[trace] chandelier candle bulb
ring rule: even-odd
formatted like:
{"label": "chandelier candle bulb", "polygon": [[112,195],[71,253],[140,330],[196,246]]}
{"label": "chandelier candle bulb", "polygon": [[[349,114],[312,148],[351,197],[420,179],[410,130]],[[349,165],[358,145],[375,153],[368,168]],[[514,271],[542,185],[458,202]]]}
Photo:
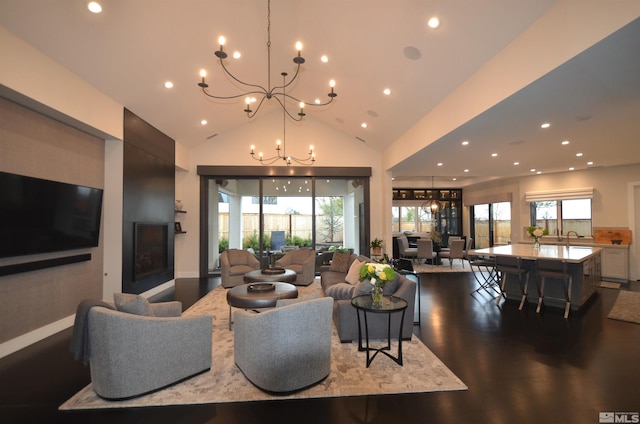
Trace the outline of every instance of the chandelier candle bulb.
{"label": "chandelier candle bulb", "polygon": [[202,69],[200,71],[201,81],[202,82],[197,85],[202,88],[204,88],[203,89],[208,87],[208,84],[206,84],[205,79],[207,73],[206,70]]}

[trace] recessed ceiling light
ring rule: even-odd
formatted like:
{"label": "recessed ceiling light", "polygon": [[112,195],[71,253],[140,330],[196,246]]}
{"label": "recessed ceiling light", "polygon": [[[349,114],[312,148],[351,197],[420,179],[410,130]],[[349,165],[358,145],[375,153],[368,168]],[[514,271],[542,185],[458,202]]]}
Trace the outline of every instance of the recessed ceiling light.
{"label": "recessed ceiling light", "polygon": [[440,162],[436,164],[438,165],[436,166],[440,166],[439,167],[444,165],[442,164],[444,163]]}
{"label": "recessed ceiling light", "polygon": [[575,154],[577,155],[575,156],[579,157],[583,156],[583,153],[579,152]]}
{"label": "recessed ceiling light", "polygon": [[102,12],[102,8],[100,4],[98,2],[92,1],[93,2],[89,2],[87,6],[89,11],[90,11],[93,13],[100,13]]}
{"label": "recessed ceiling light", "polygon": [[203,118],[200,122],[201,125],[207,125],[208,121],[204,119]]}
{"label": "recessed ceiling light", "polygon": [[438,17],[432,17],[428,20],[427,24],[429,27],[434,29],[439,27],[440,23],[440,22]]}
{"label": "recessed ceiling light", "polygon": [[367,126],[368,126],[366,122],[363,122],[361,125],[362,128],[367,128]]}
{"label": "recessed ceiling light", "polygon": [[570,142],[567,140],[563,140],[561,144],[564,145],[568,145]]}
{"label": "recessed ceiling light", "polygon": [[570,167],[569,170],[569,171],[573,171],[575,168],[574,167]]}
{"label": "recessed ceiling light", "polygon": [[166,81],[164,84],[164,87],[169,89],[172,88],[173,88],[174,84],[170,81]]}
{"label": "recessed ceiling light", "polygon": [[531,172],[536,172],[536,169],[535,168],[531,168],[530,171]]}
{"label": "recessed ceiling light", "polygon": [[540,126],[541,128],[546,129],[550,127],[550,123],[542,123]]}
{"label": "recessed ceiling light", "polygon": [[391,94],[391,90],[389,88],[385,88],[383,91],[383,92],[385,95],[389,95]]}
{"label": "recessed ceiling light", "polygon": [[537,171],[536,174],[540,175],[542,172],[541,171]]}
{"label": "recessed ceiling light", "polygon": [[464,172],[467,173],[469,172],[469,169],[464,169]]}
{"label": "recessed ceiling light", "polygon": [[233,54],[233,58],[235,59],[239,59],[241,57],[241,53],[239,51],[235,51]]}
{"label": "recessed ceiling light", "polygon": [[469,141],[465,140],[460,143],[464,146],[465,146],[469,145]]}
{"label": "recessed ceiling light", "polygon": [[492,153],[491,155],[492,157],[496,157],[499,155],[496,153]]}
{"label": "recessed ceiling light", "polygon": [[594,162],[590,161],[588,162],[587,163],[588,167],[589,166],[593,165],[593,163]]}
{"label": "recessed ceiling light", "polygon": [[327,63],[328,61],[328,57],[326,55],[322,55],[321,57],[321,61],[324,63]]}
{"label": "recessed ceiling light", "polygon": [[452,178],[453,181],[457,181],[457,178],[455,177]]}
{"label": "recessed ceiling light", "polygon": [[516,161],[516,162],[513,163],[514,166],[518,166],[520,163]]}

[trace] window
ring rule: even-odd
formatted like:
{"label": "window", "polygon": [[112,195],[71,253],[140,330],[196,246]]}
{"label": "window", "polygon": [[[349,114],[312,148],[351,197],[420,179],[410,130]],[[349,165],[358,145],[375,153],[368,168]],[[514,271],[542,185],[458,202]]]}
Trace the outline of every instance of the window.
{"label": "window", "polygon": [[429,210],[425,211],[421,206],[392,206],[392,232],[399,232],[411,231],[420,232],[430,232],[433,221],[433,216]]}
{"label": "window", "polygon": [[575,199],[543,201],[531,202],[532,225],[547,229],[550,235],[561,235],[566,234],[570,231],[574,231],[580,235],[585,235],[589,236],[592,234],[591,199]]}

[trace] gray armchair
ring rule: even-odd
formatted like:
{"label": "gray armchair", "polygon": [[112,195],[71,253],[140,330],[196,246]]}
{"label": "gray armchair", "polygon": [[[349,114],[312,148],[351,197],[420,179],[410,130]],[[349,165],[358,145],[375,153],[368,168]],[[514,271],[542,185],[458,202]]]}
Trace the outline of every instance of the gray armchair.
{"label": "gray armchair", "polygon": [[329,374],[331,365],[331,344],[333,299],[328,297],[288,304],[257,314],[241,310],[234,311],[234,357],[237,366],[254,385],[268,392],[290,392],[305,388],[319,382]]}
{"label": "gray armchair", "polygon": [[101,397],[114,400],[134,397],[158,390],[210,369],[212,357],[212,316],[181,317],[181,302],[167,302],[151,305],[156,316],[142,316],[101,307],[94,307],[89,310],[87,318],[90,373],[94,390]]}
{"label": "gray armchair", "polygon": [[243,284],[244,284],[244,274],[255,270],[260,269],[260,263],[253,253],[246,250],[234,249],[229,249],[222,252],[220,256],[221,274],[221,283],[223,287],[228,288]]}
{"label": "gray armchair", "polygon": [[285,256],[275,262],[275,266],[293,270],[297,275],[294,284],[307,286],[313,282],[315,277],[315,262],[316,254],[313,249],[303,248],[305,249],[299,249],[291,250],[285,254]]}

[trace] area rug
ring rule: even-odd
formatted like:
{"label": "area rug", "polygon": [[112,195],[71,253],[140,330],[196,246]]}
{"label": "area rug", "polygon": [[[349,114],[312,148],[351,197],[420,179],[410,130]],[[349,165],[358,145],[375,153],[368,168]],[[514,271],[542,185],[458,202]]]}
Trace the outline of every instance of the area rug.
{"label": "area rug", "polygon": [[459,260],[455,260],[451,267],[446,259],[442,265],[436,265],[413,263],[414,271],[420,273],[434,273],[469,272],[473,272],[468,262],[465,261],[464,266]]}
{"label": "area rug", "polygon": [[635,292],[623,290],[624,291],[620,291],[612,309],[607,318],[640,324],[640,292]]}
{"label": "area rug", "polygon": [[[233,332],[228,329],[228,307],[225,288],[217,287],[185,312],[189,316],[207,314],[214,315],[213,328],[212,367],[210,371],[160,391],[145,396],[123,401],[109,401],[99,398],[90,384],[61,406],[61,410],[120,408],[236,402],[371,395],[466,390],[467,386],[450,370],[414,335],[411,341],[404,341],[402,346],[404,366],[400,366],[385,356],[379,354],[367,369],[365,365],[365,353],[357,351],[357,342],[341,344],[334,325],[332,339],[332,364],[329,376],[317,385],[297,393],[280,396],[266,393],[252,385],[235,365],[233,357]],[[300,297],[313,297],[321,292],[318,280],[308,287],[298,287]],[[397,349],[397,345],[392,342],[392,349]]]}
{"label": "area rug", "polygon": [[618,289],[622,286],[621,285],[620,283],[606,281],[602,281],[599,283],[599,287],[604,288],[614,289]]}

